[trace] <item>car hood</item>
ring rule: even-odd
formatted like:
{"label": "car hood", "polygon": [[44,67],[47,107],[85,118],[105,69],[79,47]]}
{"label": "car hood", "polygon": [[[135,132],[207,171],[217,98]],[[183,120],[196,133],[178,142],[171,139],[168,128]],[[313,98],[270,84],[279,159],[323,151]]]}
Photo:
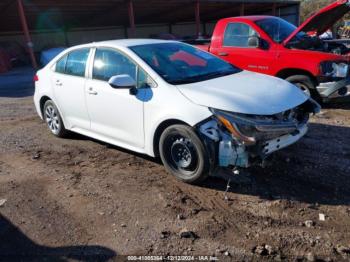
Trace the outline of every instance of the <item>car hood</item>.
{"label": "car hood", "polygon": [[317,34],[315,35],[320,35],[328,30],[348,12],[350,11],[350,5],[349,0],[339,0],[327,6],[315,13],[310,17],[295,30],[283,43],[286,44],[296,35],[300,32],[313,32]]}
{"label": "car hood", "polygon": [[277,114],[295,107],[305,102],[308,98],[304,93],[295,86],[286,81],[273,77],[261,74],[245,71],[231,75],[196,83],[181,85],[177,86],[178,90],[186,97],[194,103],[200,105],[212,108],[238,113],[260,115],[270,115]]}

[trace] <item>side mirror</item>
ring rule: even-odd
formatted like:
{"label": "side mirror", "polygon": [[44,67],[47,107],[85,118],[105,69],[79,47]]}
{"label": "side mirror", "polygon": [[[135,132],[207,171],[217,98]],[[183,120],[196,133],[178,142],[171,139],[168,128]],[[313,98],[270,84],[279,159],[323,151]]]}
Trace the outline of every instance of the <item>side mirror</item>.
{"label": "side mirror", "polygon": [[248,46],[254,48],[260,48],[265,50],[269,49],[269,46],[268,42],[261,38],[257,36],[252,36],[248,38]]}
{"label": "side mirror", "polygon": [[248,46],[253,48],[257,48],[260,47],[260,38],[256,36],[252,36],[248,38]]}
{"label": "side mirror", "polygon": [[129,88],[127,89],[135,88],[136,86],[136,82],[130,75],[124,74],[123,75],[119,75],[113,76],[109,79],[108,83],[114,88]]}

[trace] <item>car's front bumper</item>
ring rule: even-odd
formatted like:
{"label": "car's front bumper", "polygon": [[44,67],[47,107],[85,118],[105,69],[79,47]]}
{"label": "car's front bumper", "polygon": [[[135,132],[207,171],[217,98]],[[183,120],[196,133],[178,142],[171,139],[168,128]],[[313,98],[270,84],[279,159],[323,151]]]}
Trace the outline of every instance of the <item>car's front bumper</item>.
{"label": "car's front bumper", "polygon": [[[287,147],[295,143],[303,137],[308,132],[308,126],[309,114],[315,114],[319,112],[320,108],[319,104],[310,98],[302,104],[296,107],[272,116],[250,116],[217,110],[213,110],[213,116],[198,126],[199,130],[206,142],[205,143],[210,149],[213,161],[220,167],[225,167],[248,168],[249,166],[263,164],[270,154]],[[231,127],[221,119],[232,122]],[[254,138],[253,140],[247,138]]]}
{"label": "car's front bumper", "polygon": [[256,145],[251,147],[237,144],[227,135],[225,139],[232,141],[228,143],[226,142],[224,146],[220,146],[218,154],[219,166],[224,167],[232,166],[244,168],[261,163],[272,153],[287,147],[295,143],[301,139],[307,132],[308,128],[307,123],[297,128],[294,132],[268,140],[264,141],[257,141]]}
{"label": "car's front bumper", "polygon": [[299,140],[307,133],[308,129],[307,124],[305,124],[293,133],[282,136],[265,142],[263,149],[263,155],[266,156],[274,152],[289,146],[295,143]]}

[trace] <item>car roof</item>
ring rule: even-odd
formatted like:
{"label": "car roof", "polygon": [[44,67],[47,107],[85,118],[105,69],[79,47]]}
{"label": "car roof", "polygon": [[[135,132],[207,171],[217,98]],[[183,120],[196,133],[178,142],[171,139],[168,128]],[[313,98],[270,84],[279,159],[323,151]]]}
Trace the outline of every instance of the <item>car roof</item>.
{"label": "car roof", "polygon": [[248,20],[256,21],[269,18],[273,18],[277,19],[279,17],[273,16],[261,15],[258,15],[254,16],[246,16],[240,17]]}
{"label": "car roof", "polygon": [[77,48],[88,47],[97,47],[101,46],[114,47],[129,47],[141,45],[152,44],[166,43],[173,42],[178,42],[176,41],[167,40],[149,39],[122,39],[118,40],[111,40],[107,41],[95,42],[87,44],[80,45],[72,47],[73,49]]}
{"label": "car roof", "polygon": [[244,16],[232,17],[221,19],[224,20],[240,20],[243,21],[241,20],[255,21],[253,22],[265,19],[272,18],[279,19],[278,17],[265,15],[257,15],[253,16]]}

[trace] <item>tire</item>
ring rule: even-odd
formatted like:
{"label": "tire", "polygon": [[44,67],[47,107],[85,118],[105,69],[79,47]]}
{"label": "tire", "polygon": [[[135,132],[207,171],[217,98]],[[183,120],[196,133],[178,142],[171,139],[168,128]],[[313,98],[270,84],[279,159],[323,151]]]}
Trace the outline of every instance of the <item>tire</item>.
{"label": "tire", "polygon": [[160,138],[159,149],[161,159],[166,169],[178,179],[186,183],[193,184],[198,184],[207,178],[210,174],[211,166],[208,152],[200,139],[191,127],[184,125],[174,125],[165,129]]}
{"label": "tire", "polygon": [[52,134],[58,137],[62,138],[67,136],[68,132],[65,128],[62,118],[57,108],[53,102],[52,100],[49,100],[45,102],[43,109],[43,117],[48,127]]}
{"label": "tire", "polygon": [[284,79],[287,81],[295,85],[301,89],[305,94],[313,98],[318,100],[319,99],[319,95],[316,89],[315,85],[311,79],[311,78],[305,75],[294,75]]}

